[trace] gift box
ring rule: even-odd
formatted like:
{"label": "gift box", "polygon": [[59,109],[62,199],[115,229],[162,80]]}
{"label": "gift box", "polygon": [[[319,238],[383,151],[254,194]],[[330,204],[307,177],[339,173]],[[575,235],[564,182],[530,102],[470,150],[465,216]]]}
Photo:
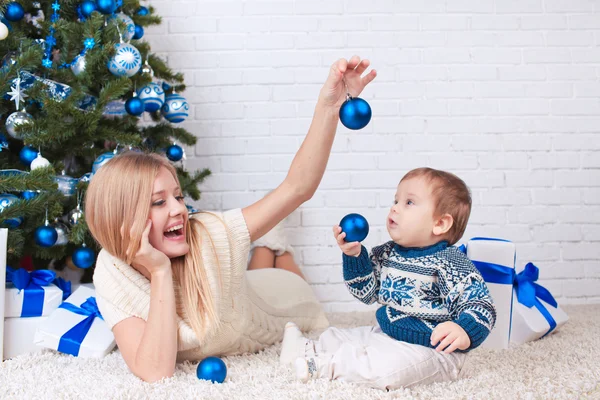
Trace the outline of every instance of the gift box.
{"label": "gift box", "polygon": [[7,247],[8,229],[4,228],[0,228],[0,323],[0,360],[4,360],[3,352],[4,334],[4,325],[5,295],[5,281],[1,279],[6,273],[6,261]]}
{"label": "gift box", "polygon": [[550,292],[536,282],[539,276],[539,270],[533,263],[528,263],[525,267],[523,271],[517,274],[514,281],[513,304],[512,323],[510,341],[517,344],[521,344],[530,341],[540,339],[553,332],[559,327],[568,321],[568,316],[560,307]]}
{"label": "gift box", "polygon": [[3,360],[13,358],[19,355],[41,351],[43,347],[37,346],[34,342],[34,336],[36,331],[43,321],[44,321],[49,317],[33,317],[29,318],[5,318],[4,320]]}
{"label": "gift box", "polygon": [[116,345],[113,333],[103,319],[98,309],[95,299],[95,290],[87,286],[81,285],[56,310],[49,315],[48,319],[41,324],[34,337],[35,344],[79,357],[102,357],[109,353]]}
{"label": "gift box", "polygon": [[62,302],[65,294],[62,289],[53,282],[58,282],[55,272],[47,270],[38,270],[29,272],[24,269],[13,270],[12,268],[6,266],[6,285],[4,298],[5,302],[4,307],[4,318],[17,317],[30,317],[47,316],[59,306]]}
{"label": "gift box", "polygon": [[481,346],[485,348],[504,349],[509,347],[513,306],[513,279],[515,272],[516,249],[514,243],[503,239],[487,238],[471,238],[467,244],[465,253],[478,269],[485,281],[493,300],[496,311],[496,319],[495,326]]}

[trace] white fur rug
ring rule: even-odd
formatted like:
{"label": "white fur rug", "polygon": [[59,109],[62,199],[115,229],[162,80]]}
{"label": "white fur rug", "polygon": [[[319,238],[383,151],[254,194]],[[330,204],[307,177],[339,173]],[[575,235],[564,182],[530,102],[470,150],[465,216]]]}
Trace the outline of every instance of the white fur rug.
{"label": "white fur rug", "polygon": [[[113,352],[103,359],[79,359],[47,350],[37,354],[21,356],[0,364],[0,398],[21,399],[220,399],[430,399],[600,399],[600,305],[564,306],[571,320],[558,332],[542,340],[503,351],[477,349],[472,352],[463,370],[465,376],[457,382],[430,385],[386,393],[378,390],[358,387],[352,384],[319,380],[306,384],[295,381],[292,372],[278,364],[279,345],[273,346],[258,354],[224,358],[228,368],[228,376],[225,384],[214,384],[196,379],[196,363],[179,364],[174,377],[155,384],[144,383],[129,372],[118,351]],[[373,313],[331,314],[331,321],[334,326],[356,326],[373,323]]]}

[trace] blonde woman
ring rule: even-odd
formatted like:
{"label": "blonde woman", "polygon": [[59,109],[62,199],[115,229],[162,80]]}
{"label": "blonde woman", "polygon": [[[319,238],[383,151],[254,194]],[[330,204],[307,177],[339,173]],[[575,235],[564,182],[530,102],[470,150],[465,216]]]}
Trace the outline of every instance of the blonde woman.
{"label": "blonde woman", "polygon": [[115,157],[97,172],[91,182],[86,195],[86,220],[94,237],[103,248],[98,257],[94,275],[97,302],[104,319],[113,330],[118,347],[130,370],[146,382],[173,376],[177,360],[198,360],[211,355],[219,356],[258,351],[281,340],[286,322],[292,320],[303,330],[326,327],[327,321],[308,284],[297,274],[278,268],[261,268],[246,272],[249,245],[264,235],[314,194],[324,173],[336,131],[339,108],[345,102],[347,90],[355,97],[377,76],[374,70],[363,76],[370,63],[355,56],[349,60],[341,59],[332,65],[327,79],[319,94],[312,123],[284,181],[264,198],[249,206],[220,213],[198,213],[189,218],[175,171],[168,161],[158,156],[132,152]]}

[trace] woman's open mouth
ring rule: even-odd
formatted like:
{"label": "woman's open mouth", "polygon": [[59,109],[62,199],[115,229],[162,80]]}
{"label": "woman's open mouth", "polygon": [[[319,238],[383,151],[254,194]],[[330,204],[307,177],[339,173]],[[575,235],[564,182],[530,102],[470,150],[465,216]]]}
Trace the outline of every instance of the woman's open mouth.
{"label": "woman's open mouth", "polygon": [[179,240],[184,237],[184,226],[182,223],[171,228],[164,232],[165,239],[166,238],[170,240]]}

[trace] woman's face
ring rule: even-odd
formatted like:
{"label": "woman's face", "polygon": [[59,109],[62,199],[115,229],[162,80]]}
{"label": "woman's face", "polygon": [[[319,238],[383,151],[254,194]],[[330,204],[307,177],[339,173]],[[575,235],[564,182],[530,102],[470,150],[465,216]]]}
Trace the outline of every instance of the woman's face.
{"label": "woman's face", "polygon": [[184,202],[184,198],[180,188],[171,173],[165,168],[161,168],[154,182],[151,200],[150,217],[152,224],[149,235],[149,241],[152,246],[166,255],[170,258],[178,257],[187,254],[189,250],[189,246],[186,240],[186,232],[188,220],[188,211]]}

